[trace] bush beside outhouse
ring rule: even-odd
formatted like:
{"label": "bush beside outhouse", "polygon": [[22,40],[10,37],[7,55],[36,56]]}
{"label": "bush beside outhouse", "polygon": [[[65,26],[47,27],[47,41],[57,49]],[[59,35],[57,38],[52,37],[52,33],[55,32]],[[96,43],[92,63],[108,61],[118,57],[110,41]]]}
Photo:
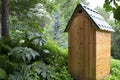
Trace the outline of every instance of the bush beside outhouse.
{"label": "bush beside outhouse", "polygon": [[115,32],[114,31],[112,28],[98,12],[94,10],[83,4],[78,4],[65,30],[65,32],[68,32],[68,47],[69,51],[68,60],[68,68],[69,72],[75,79],[80,80],[100,80],[102,79],[110,73],[110,63],[111,45],[111,32]]}

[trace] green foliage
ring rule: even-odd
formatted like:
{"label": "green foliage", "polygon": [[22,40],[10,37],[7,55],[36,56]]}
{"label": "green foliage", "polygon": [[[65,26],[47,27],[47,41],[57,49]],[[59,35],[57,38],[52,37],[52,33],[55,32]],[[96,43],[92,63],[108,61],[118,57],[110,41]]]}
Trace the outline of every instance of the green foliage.
{"label": "green foliage", "polygon": [[15,60],[22,61],[26,61],[30,62],[32,60],[30,59],[35,59],[36,56],[39,56],[39,53],[30,48],[26,47],[22,47],[18,46],[14,48],[13,48],[9,54],[8,55],[13,59],[14,58],[18,58]]}
{"label": "green foliage", "polygon": [[[18,40],[14,38],[10,40],[9,41],[12,43],[7,44],[5,44],[3,39],[1,40],[1,44],[10,47],[10,50],[5,52],[7,53],[5,54],[0,54],[0,68],[2,71],[3,69],[6,74],[7,72],[8,80],[64,80],[62,79],[68,80],[72,80],[72,79],[67,70],[67,50],[64,49],[58,46],[59,45],[52,40],[46,40],[46,38],[44,38],[42,32],[39,33],[35,32],[36,33],[31,32],[27,32],[23,37],[19,38],[19,40]],[[11,42],[13,41],[17,42],[19,43],[14,43],[14,44]],[[14,46],[11,46],[11,44],[13,44]],[[6,48],[5,48],[6,50],[8,49]],[[9,37],[8,39],[10,39]],[[18,41],[15,41],[16,40]]]}
{"label": "green foliage", "polygon": [[16,70],[13,74],[9,74],[9,76],[8,80],[39,80],[39,78],[38,74],[32,71],[31,68],[32,68],[31,65],[27,65],[22,63],[23,64],[19,64],[18,68],[17,66],[17,72]]}
{"label": "green foliage", "polygon": [[4,71],[4,70],[0,68],[0,79],[6,79],[7,77],[6,71]]}
{"label": "green foliage", "polygon": [[[28,11],[30,7],[34,7],[35,4],[41,2],[38,0],[33,0],[35,1],[31,0],[33,1],[29,0],[23,0],[25,1],[21,0],[10,0],[10,8],[13,14],[19,14],[20,15],[27,13],[27,11]],[[22,13],[23,14],[21,14],[21,13]]]}
{"label": "green foliage", "polygon": [[15,79],[24,80],[46,80],[44,79],[50,80],[49,73],[50,73],[49,69],[45,63],[39,61],[38,63],[37,61],[35,62],[34,63],[30,65],[22,64],[19,65],[17,71],[14,72],[14,74],[10,74],[9,76],[9,80],[17,80]]}
{"label": "green foliage", "polygon": [[40,61],[42,62],[36,62],[32,65],[32,67],[33,65],[32,70],[38,74],[42,74],[40,75],[45,79],[50,80],[50,70],[49,66],[47,66],[44,62]]}
{"label": "green foliage", "polygon": [[0,68],[4,69],[6,72],[7,73],[13,73],[16,68],[16,64],[13,63],[9,61],[9,60],[8,56],[4,55],[0,55]]}
{"label": "green foliage", "polygon": [[12,43],[8,36],[4,36],[6,37],[0,38],[0,53],[3,54],[7,54],[5,53],[10,52],[12,46],[14,45],[11,45],[11,48],[9,45]]}
{"label": "green foliage", "polygon": [[110,22],[111,25],[115,31],[116,32],[112,33],[112,46],[111,50],[112,48],[111,53],[112,57],[116,59],[120,59],[120,48],[119,50],[120,46],[120,34],[119,36],[120,32],[120,27],[118,26],[120,26],[119,22],[111,21]]}
{"label": "green foliage", "polygon": [[[5,38],[1,38],[0,41],[0,70],[2,70],[6,75],[1,78],[3,78],[6,76],[8,77],[8,80],[73,80],[67,70],[67,62],[68,58],[67,49],[63,49],[68,47],[67,46],[67,35],[63,33],[65,27],[76,5],[77,2],[78,4],[80,0],[73,0],[75,1],[69,0],[10,0],[10,13],[9,20],[10,36]],[[68,9],[69,6],[69,11]]]}
{"label": "green foliage", "polygon": [[120,78],[119,74],[120,76],[120,61],[119,60],[111,59],[111,63],[110,72],[110,76],[106,77],[105,80],[119,80]]}
{"label": "green foliage", "polygon": [[[10,0],[10,14],[9,19],[10,35],[9,37],[5,37],[0,39],[0,79],[13,80],[73,80],[67,70],[67,63],[68,58],[67,49],[63,49],[68,47],[67,46],[67,35],[63,33],[65,27],[77,4],[81,2],[89,4],[84,0]],[[119,26],[114,28],[116,32],[112,35],[112,56],[115,58],[120,58],[119,41],[120,41],[119,32]],[[116,2],[116,0],[106,0],[106,2],[104,5],[107,11],[113,11],[114,15],[114,16],[118,21],[119,19],[118,13],[120,12],[118,4]],[[118,80],[119,78],[119,62],[112,60],[111,63],[111,73],[110,77],[106,78],[109,79]],[[115,7],[111,6],[111,3],[114,1],[114,2]],[[105,15],[107,19],[109,16]],[[104,15],[104,11],[102,14]]]}
{"label": "green foliage", "polygon": [[48,59],[47,58],[47,63],[50,64],[51,72],[51,74],[50,75],[53,80],[72,80],[72,79],[67,70],[67,63],[68,59],[67,56],[68,58],[67,51],[67,50],[62,48],[57,45],[58,44],[52,41],[53,40],[48,40],[48,41],[44,47],[44,48],[49,50],[50,51],[50,55]]}
{"label": "green foliage", "polygon": [[120,11],[120,7],[119,5],[115,11],[114,9],[114,17],[116,20],[120,20],[120,15],[119,17]]}
{"label": "green foliage", "polygon": [[113,9],[111,5],[110,6],[111,0],[109,1],[110,0],[105,0],[104,9],[105,7],[106,11],[111,11]]}
{"label": "green foliage", "polygon": [[[117,0],[105,0],[104,7],[106,11],[112,11],[113,13],[114,18],[119,21],[120,19],[119,12],[120,14],[120,6],[118,5],[119,1]],[[113,7],[113,5],[114,5],[114,6]]]}
{"label": "green foliage", "polygon": [[[53,80],[73,80],[73,78],[71,78],[71,76],[69,74],[66,68],[66,66],[61,67],[60,70],[57,69],[56,68],[54,69],[54,68],[52,68],[51,76]],[[61,70],[61,71],[60,70]]]}

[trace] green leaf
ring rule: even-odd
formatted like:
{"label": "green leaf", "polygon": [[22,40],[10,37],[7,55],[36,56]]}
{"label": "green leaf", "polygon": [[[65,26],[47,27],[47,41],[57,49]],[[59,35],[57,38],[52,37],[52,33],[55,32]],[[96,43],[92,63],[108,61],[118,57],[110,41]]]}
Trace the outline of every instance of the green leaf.
{"label": "green leaf", "polygon": [[40,56],[38,52],[34,51],[31,53],[31,54],[33,58],[34,60],[36,56]]}
{"label": "green leaf", "polygon": [[29,61],[33,58],[34,60],[36,56],[39,56],[39,53],[35,51],[31,48],[26,47],[22,47],[18,46],[18,47],[13,48],[11,52],[10,54],[9,52],[9,55],[15,57],[13,58],[17,58],[17,60],[18,60],[27,61],[25,60]]}
{"label": "green leaf", "polygon": [[112,2],[105,2],[103,6],[107,12],[114,10],[113,9],[111,5],[109,4]]}
{"label": "green leaf", "polygon": [[27,60],[30,61],[32,57],[31,58],[31,54],[32,52],[28,53],[26,55]]}
{"label": "green leaf", "polygon": [[114,2],[115,7],[118,7],[118,3],[114,0],[113,0]]}
{"label": "green leaf", "polygon": [[120,20],[120,5],[118,8],[114,10],[114,17],[116,20]]}
{"label": "green leaf", "polygon": [[4,71],[4,70],[0,68],[0,80],[2,79],[6,79],[7,77],[6,71]]}
{"label": "green leaf", "polygon": [[45,72],[47,71],[43,71],[41,74],[43,78],[46,78],[47,73]]}
{"label": "green leaf", "polygon": [[24,80],[23,74],[20,72],[16,71],[14,74],[13,76],[13,74],[9,74],[8,80]]}
{"label": "green leaf", "polygon": [[50,53],[49,50],[45,50],[47,49],[43,50],[45,54],[46,52],[46,54]]}
{"label": "green leaf", "polygon": [[34,41],[33,39],[33,43],[36,45],[38,45],[39,41],[39,39],[35,39]]}

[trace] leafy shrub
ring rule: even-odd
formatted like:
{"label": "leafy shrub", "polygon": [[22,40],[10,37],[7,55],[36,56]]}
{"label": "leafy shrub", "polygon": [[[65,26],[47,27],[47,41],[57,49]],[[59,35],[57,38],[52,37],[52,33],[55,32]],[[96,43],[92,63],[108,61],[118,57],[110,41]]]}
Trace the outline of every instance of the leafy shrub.
{"label": "leafy shrub", "polygon": [[[8,55],[12,57],[12,59],[14,58],[15,60],[19,60],[19,61],[27,61],[30,62],[32,58],[35,59],[36,56],[39,56],[39,53],[30,48],[27,47],[20,47],[20,46],[18,46],[12,49],[11,52]],[[16,58],[16,59],[15,58]]]}
{"label": "leafy shrub", "polygon": [[106,77],[105,80],[119,80],[120,78],[120,61],[115,59],[111,59],[111,63],[110,72],[110,76]]}
{"label": "leafy shrub", "polygon": [[120,32],[120,26],[119,28],[120,24],[119,23],[115,23],[114,27],[115,25],[114,29],[115,31],[116,32],[112,33],[112,49],[111,47],[112,51],[112,54],[110,54],[114,57],[112,58],[119,59],[120,59],[120,48],[119,50],[120,46],[120,34],[119,36]]}
{"label": "leafy shrub", "polygon": [[[26,79],[28,74],[31,73],[34,75],[35,78],[35,75],[39,77],[40,77],[39,74],[35,74],[30,68],[29,70],[29,66],[31,66],[34,62],[38,61],[34,59],[36,59],[36,56],[40,56],[40,53],[35,50],[32,49],[33,47],[29,46],[29,44],[22,42],[23,43],[18,43],[20,42],[14,38],[15,39],[11,39],[8,37],[6,37],[2,39],[1,38],[0,45],[1,43],[0,48],[0,54],[1,52],[0,59],[0,65],[1,71],[3,68],[8,75],[8,80],[17,80],[15,79],[23,80],[21,79],[25,80]],[[25,40],[24,36],[20,38],[20,40],[24,40],[25,41]],[[36,46],[34,47],[35,49],[35,47],[40,50],[40,49],[44,51],[46,50],[39,48]],[[26,38],[27,40],[30,36],[27,36]],[[15,46],[13,42],[19,42],[17,43],[15,43]],[[41,48],[44,45],[40,45]],[[38,40],[39,38],[37,36]],[[34,39],[33,40],[37,39],[36,38]],[[28,43],[30,41],[29,39]],[[29,80],[31,78],[27,79]],[[34,60],[36,61],[31,61]],[[30,35],[32,36],[34,35]],[[32,42],[30,43],[32,44]],[[42,41],[41,43],[43,43]],[[42,75],[41,77],[43,77]],[[41,38],[40,39],[41,41]],[[36,44],[33,44],[34,45]]]}
{"label": "leafy shrub", "polygon": [[[0,46],[0,50],[2,54],[0,54],[0,70],[4,72],[5,73],[4,75],[2,78],[0,73],[0,79],[6,79],[4,76],[8,76],[8,80],[72,80],[72,79],[67,70],[67,50],[60,47],[59,47],[57,43],[56,43],[52,40],[45,40],[47,39],[42,36],[42,33],[27,32],[27,33],[20,38],[18,40],[14,38],[10,39],[10,38],[5,39],[1,39]],[[5,42],[9,41],[9,43],[8,44]],[[5,51],[5,52],[2,50],[3,48]]]}
{"label": "leafy shrub", "polygon": [[49,73],[50,73],[49,69],[46,64],[40,61],[41,62],[34,62],[33,64],[29,65],[23,64],[23,63],[18,66],[17,71],[14,72],[14,74],[10,74],[8,80],[19,80],[17,79],[22,80],[46,80],[44,79],[50,80],[49,77]]}
{"label": "leafy shrub", "polygon": [[48,40],[45,46],[44,47],[44,48],[49,50],[50,54],[48,60],[47,58],[47,62],[50,66],[51,70],[51,74],[50,75],[52,79],[53,80],[72,80],[71,76],[70,75],[67,70],[67,66],[68,56],[67,51],[69,50],[65,49],[64,49],[58,46],[57,43],[53,42],[53,40]]}
{"label": "leafy shrub", "polygon": [[7,75],[5,70],[4,72],[4,70],[0,68],[0,80],[3,79],[7,79]]}

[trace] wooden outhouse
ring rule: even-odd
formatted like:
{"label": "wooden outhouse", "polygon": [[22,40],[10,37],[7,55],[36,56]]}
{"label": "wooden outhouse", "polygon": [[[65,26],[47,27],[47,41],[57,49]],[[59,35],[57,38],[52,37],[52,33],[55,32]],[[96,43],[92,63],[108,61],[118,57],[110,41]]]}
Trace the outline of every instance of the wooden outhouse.
{"label": "wooden outhouse", "polygon": [[69,72],[75,79],[76,80],[101,80],[110,73],[110,62],[111,44],[111,32],[115,32],[114,31],[112,28],[98,12],[90,8],[83,4],[78,4],[65,30],[65,32],[68,32],[68,43],[69,47],[68,64],[68,68]]}

